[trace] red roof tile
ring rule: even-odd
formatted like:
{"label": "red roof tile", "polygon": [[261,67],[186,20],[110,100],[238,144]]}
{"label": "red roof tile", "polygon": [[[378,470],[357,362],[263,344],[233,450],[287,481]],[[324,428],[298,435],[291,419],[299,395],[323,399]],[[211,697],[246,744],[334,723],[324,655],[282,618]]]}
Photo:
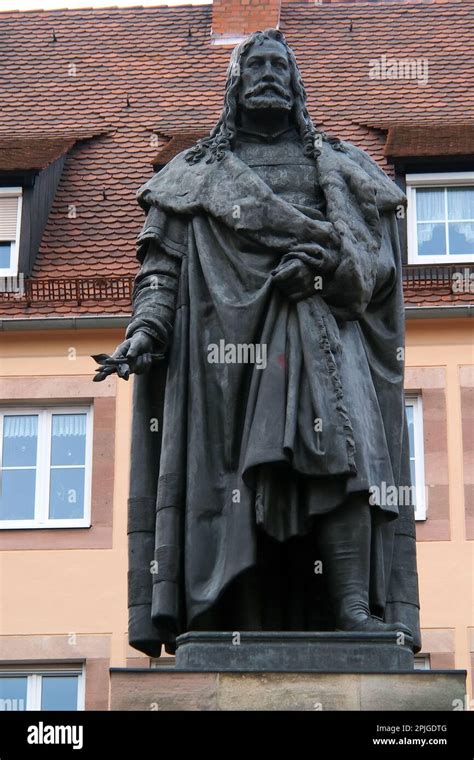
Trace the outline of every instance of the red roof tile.
{"label": "red roof tile", "polygon": [[[151,174],[153,160],[167,160],[183,136],[207,133],[220,113],[229,48],[210,44],[212,6],[188,6],[0,13],[0,56],[2,60],[0,134],[26,133],[30,142],[49,132],[104,134],[77,142],[70,150],[33,272],[38,277],[130,275],[136,272],[134,241],[144,217],[135,200],[135,191]],[[400,2],[316,5],[296,2],[282,5],[281,27],[295,50],[309,96],[310,110],[316,122],[330,133],[348,139],[369,151],[390,172],[384,153],[386,125],[450,122],[465,121],[474,100],[472,37],[474,1],[435,3]],[[428,61],[428,84],[406,79],[377,79],[369,76],[373,62],[382,56]],[[74,313],[122,309],[119,303],[77,306]],[[1,305],[2,313],[24,313],[20,304]],[[42,305],[31,305],[28,314],[46,313]],[[175,139],[161,148],[156,135]],[[48,314],[63,313],[59,305],[50,304]],[[69,206],[76,206],[76,218],[68,215]],[[69,314],[71,305],[63,305]]]}

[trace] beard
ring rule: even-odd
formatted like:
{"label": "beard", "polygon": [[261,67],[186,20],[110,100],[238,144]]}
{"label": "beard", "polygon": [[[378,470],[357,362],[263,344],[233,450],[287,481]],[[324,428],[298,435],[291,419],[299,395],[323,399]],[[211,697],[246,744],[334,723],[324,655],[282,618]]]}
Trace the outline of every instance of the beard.
{"label": "beard", "polygon": [[276,84],[269,85],[265,84],[259,84],[252,90],[245,95],[241,100],[241,105],[249,110],[263,109],[268,110],[291,111],[293,104],[293,96],[283,88]]}
{"label": "beard", "polygon": [[291,111],[292,107],[292,102],[275,94],[270,94],[266,95],[262,94],[249,97],[245,100],[244,107],[249,110],[268,110]]}

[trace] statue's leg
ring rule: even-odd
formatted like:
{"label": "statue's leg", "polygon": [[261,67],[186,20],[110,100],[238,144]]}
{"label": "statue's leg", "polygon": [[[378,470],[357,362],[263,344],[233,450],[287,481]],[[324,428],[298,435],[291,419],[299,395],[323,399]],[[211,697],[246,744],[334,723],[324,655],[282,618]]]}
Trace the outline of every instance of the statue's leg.
{"label": "statue's leg", "polygon": [[337,630],[375,632],[399,631],[411,636],[411,631],[401,623],[388,623],[370,614],[369,599],[372,519],[367,495],[362,494],[354,494],[335,510],[319,518],[318,523],[318,532],[319,550],[330,596],[336,619]]}

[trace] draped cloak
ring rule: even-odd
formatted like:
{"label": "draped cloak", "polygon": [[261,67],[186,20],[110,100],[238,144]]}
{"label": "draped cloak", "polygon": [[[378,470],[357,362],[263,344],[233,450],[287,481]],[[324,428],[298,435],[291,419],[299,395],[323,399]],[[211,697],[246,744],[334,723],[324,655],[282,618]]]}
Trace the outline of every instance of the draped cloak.
{"label": "draped cloak", "polygon": [[[337,150],[324,140],[317,162],[319,187],[325,198],[325,217],[311,218],[278,195],[232,151],[218,162],[189,164],[181,153],[139,190],[138,200],[148,214],[137,244],[141,268],[135,282],[133,315],[126,336],[140,329],[160,340],[167,348],[167,362],[134,379],[132,449],[129,506],[129,638],[131,645],[151,656],[174,651],[177,634],[202,627],[212,630],[258,629],[325,630],[333,625],[323,580],[313,572],[318,516],[333,510],[352,493],[372,493],[371,610],[389,622],[405,622],[414,633],[415,650],[420,644],[413,504],[378,497],[378,493],[400,493],[410,482],[403,386],[404,319],[400,255],[395,210],[406,202],[401,191],[364,152],[343,141]],[[321,290],[296,304],[286,299],[272,283],[270,274],[284,257],[301,258],[322,280]],[[209,346],[266,346],[265,368],[251,361],[211,362]],[[266,610],[253,613],[255,569],[265,581]],[[240,602],[242,618],[229,616],[229,606],[237,614]]]}

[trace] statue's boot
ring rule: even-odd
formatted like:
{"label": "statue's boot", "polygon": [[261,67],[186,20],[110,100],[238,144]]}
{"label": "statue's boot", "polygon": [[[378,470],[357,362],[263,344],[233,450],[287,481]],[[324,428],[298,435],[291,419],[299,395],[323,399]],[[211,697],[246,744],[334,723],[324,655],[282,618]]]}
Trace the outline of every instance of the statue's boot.
{"label": "statue's boot", "polygon": [[319,548],[323,563],[323,569],[336,618],[336,629],[342,631],[367,632],[400,632],[412,637],[412,631],[402,623],[386,623],[382,619],[371,614],[369,603],[371,533],[372,524],[369,503],[360,495],[355,495],[343,505],[319,519]]}

